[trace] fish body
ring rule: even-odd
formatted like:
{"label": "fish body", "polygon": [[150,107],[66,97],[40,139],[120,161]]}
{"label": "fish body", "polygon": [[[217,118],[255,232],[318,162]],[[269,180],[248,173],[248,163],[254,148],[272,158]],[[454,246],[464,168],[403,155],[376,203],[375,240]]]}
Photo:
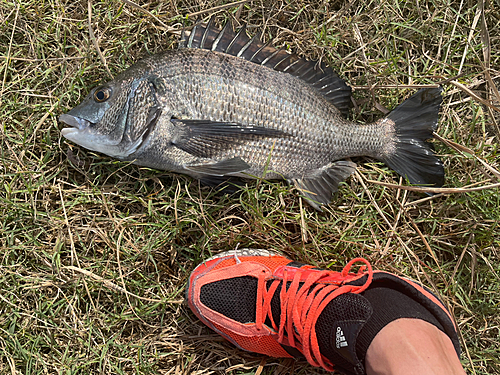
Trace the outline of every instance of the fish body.
{"label": "fish body", "polygon": [[190,175],[214,186],[232,176],[254,178],[285,179],[294,184],[316,209],[328,203],[339,184],[355,170],[355,164],[344,159],[357,156],[368,156],[381,160],[414,183],[440,186],[443,182],[443,166],[426,141],[436,128],[441,97],[439,89],[421,90],[385,118],[367,125],[350,122],[343,117],[350,104],[350,89],[330,68],[275,49],[247,36],[244,29],[235,34],[229,24],[220,33],[210,22],[208,26],[197,26],[188,37],[182,37],[179,49],[167,51],[143,59],[109,82],[92,90],[82,103],[59,119],[72,127],[61,130],[66,138],[89,149],[141,165]]}

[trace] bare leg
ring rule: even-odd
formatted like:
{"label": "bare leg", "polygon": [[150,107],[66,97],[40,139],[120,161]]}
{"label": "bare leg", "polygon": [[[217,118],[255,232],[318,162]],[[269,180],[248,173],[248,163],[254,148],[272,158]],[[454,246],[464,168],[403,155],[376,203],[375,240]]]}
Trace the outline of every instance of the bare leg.
{"label": "bare leg", "polygon": [[365,361],[367,375],[377,375],[381,374],[392,375],[432,375],[436,374],[461,375],[465,373],[449,337],[433,325],[419,319],[402,318],[391,322],[376,335],[368,349]]}

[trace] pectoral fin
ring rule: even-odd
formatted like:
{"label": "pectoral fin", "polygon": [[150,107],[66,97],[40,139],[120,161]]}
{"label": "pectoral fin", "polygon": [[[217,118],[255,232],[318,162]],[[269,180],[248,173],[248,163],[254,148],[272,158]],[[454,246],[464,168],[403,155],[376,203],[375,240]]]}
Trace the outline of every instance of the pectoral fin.
{"label": "pectoral fin", "polygon": [[326,166],[320,169],[310,177],[299,179],[291,179],[296,188],[301,192],[308,201],[308,203],[316,209],[321,211],[321,206],[330,203],[333,193],[337,191],[339,183],[343,181],[355,171],[356,167],[355,163],[348,161],[337,161]]}
{"label": "pectoral fin", "polygon": [[290,135],[281,131],[253,125],[245,125],[236,123],[224,122],[216,122],[208,120],[188,120],[172,119],[171,121],[175,126],[174,135],[172,140],[172,144],[196,157],[209,158],[215,157],[220,152],[226,150],[232,146],[261,138],[289,137]]}

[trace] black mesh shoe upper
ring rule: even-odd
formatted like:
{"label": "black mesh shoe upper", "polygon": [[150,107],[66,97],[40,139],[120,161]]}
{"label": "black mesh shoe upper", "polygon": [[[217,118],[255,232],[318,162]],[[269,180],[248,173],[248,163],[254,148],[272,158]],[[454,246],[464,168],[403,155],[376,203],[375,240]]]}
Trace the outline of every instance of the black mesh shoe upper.
{"label": "black mesh shoe upper", "polygon": [[209,308],[222,314],[233,320],[243,323],[255,322],[256,312],[257,288],[258,280],[250,276],[242,276],[218,281],[208,284],[203,285],[200,290],[200,301]]}

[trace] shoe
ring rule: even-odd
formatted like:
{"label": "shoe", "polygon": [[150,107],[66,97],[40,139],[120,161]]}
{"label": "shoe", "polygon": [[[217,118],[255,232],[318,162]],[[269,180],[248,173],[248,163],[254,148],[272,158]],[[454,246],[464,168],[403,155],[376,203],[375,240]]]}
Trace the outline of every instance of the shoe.
{"label": "shoe", "polygon": [[[312,365],[330,371],[338,370],[348,374],[364,374],[364,358],[369,345],[377,333],[390,322],[396,319],[406,317],[422,319],[435,325],[449,336],[459,356],[460,351],[458,338],[453,320],[443,303],[428,289],[414,282],[383,271],[374,271],[368,261],[362,258],[353,259],[339,272],[324,270],[293,261],[279,254],[265,250],[241,249],[219,254],[198,265],[190,276],[186,292],[189,307],[202,322],[241,349],[274,357],[304,358]],[[357,273],[350,271],[356,262],[362,264]]]}

